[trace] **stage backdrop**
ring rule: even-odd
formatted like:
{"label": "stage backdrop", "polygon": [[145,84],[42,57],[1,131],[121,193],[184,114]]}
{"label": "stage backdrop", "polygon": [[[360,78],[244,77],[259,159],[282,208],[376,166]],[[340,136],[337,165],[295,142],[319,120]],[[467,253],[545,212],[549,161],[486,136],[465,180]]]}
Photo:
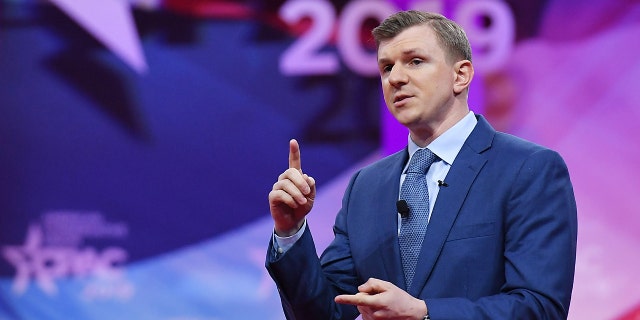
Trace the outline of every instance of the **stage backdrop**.
{"label": "stage backdrop", "polygon": [[270,1],[162,0],[0,0],[0,261],[0,320],[41,319],[160,319],[165,320],[284,319],[277,292],[263,266],[272,226],[266,197],[278,174],[287,167],[288,139],[297,138],[302,146],[302,166],[318,183],[318,200],[309,222],[321,251],[331,239],[331,226],[346,183],[355,169],[406,146],[407,132],[392,120],[382,102],[370,29],[395,10],[412,8],[440,12],[463,24],[472,42],[476,75],[471,91],[471,109],[486,116],[497,129],[515,134],[560,151],[572,174],[579,210],[579,241],[575,288],[569,318],[636,319],[640,313],[640,207],[634,200],[640,185],[638,137],[640,133],[639,61],[640,3],[636,0],[469,0],[391,1],[304,0]]}

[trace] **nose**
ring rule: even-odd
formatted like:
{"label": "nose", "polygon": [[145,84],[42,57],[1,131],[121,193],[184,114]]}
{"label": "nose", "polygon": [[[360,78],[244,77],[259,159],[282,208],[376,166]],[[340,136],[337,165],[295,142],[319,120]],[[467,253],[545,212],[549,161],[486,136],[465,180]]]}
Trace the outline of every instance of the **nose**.
{"label": "nose", "polygon": [[391,86],[397,87],[401,86],[407,83],[408,79],[407,75],[403,69],[401,65],[396,64],[392,67],[388,77],[388,80]]}

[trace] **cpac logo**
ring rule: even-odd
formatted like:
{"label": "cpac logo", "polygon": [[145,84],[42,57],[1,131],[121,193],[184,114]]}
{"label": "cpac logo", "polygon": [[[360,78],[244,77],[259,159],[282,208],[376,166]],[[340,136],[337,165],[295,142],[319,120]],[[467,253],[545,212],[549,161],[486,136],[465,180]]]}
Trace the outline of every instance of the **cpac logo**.
{"label": "cpac logo", "polygon": [[[64,278],[72,278],[79,279],[91,277],[98,279],[105,279],[120,280],[122,275],[122,267],[127,259],[127,253],[124,249],[116,247],[108,247],[101,251],[91,247],[78,247],[66,245],[47,245],[45,239],[45,233],[42,226],[38,224],[33,224],[29,227],[24,244],[13,246],[6,246],[2,248],[2,255],[16,270],[12,290],[17,294],[24,294],[33,280],[43,292],[49,295],[54,295],[58,293],[58,289],[56,285],[56,280]],[[84,289],[92,293],[92,289]],[[71,231],[69,230],[57,230],[61,231]]]}

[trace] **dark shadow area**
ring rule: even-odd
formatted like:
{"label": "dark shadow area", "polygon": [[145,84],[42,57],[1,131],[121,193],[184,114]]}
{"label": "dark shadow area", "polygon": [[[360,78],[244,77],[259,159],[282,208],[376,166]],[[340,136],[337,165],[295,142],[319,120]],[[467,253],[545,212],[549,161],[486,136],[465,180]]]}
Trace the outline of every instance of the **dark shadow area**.
{"label": "dark shadow area", "polygon": [[46,58],[44,62],[45,69],[50,71],[74,89],[74,91],[90,100],[94,105],[98,106],[130,135],[138,140],[150,140],[150,134],[147,130],[139,113],[135,97],[135,79],[137,75],[114,56],[109,54],[103,59],[99,54],[108,50],[89,34],[55,7],[41,8],[41,19],[50,32],[54,33],[57,38],[65,41],[64,50],[51,57]]}
{"label": "dark shadow area", "polygon": [[99,107],[130,135],[138,140],[148,141],[150,136],[139,114],[131,85],[123,75],[116,73],[112,67],[103,65],[102,61],[96,58],[88,51],[80,54],[76,51],[65,51],[45,61],[46,68],[57,76],[70,86],[79,94],[91,100],[92,104]]}

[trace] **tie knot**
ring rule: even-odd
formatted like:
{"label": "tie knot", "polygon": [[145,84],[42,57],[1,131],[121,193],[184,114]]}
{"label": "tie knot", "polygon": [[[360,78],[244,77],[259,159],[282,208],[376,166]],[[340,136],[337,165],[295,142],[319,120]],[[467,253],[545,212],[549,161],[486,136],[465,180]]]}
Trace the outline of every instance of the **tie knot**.
{"label": "tie knot", "polygon": [[425,174],[432,163],[436,160],[436,156],[430,149],[425,148],[423,149],[419,149],[415,152],[410,161],[409,165],[407,169],[407,173],[412,173]]}

